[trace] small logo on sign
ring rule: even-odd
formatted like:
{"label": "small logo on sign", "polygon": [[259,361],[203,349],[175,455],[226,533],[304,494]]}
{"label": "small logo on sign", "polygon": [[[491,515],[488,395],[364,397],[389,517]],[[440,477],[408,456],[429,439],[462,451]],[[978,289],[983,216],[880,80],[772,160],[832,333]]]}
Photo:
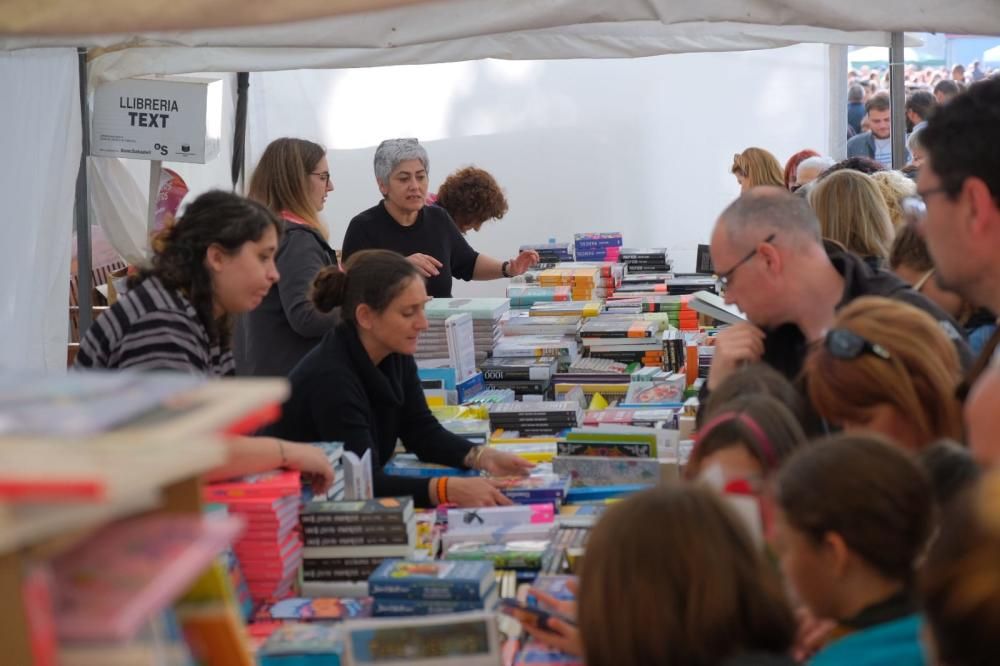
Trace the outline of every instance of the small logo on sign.
{"label": "small logo on sign", "polygon": [[181,152],[186,153],[190,152],[190,145],[188,144],[182,144],[181,147]]}

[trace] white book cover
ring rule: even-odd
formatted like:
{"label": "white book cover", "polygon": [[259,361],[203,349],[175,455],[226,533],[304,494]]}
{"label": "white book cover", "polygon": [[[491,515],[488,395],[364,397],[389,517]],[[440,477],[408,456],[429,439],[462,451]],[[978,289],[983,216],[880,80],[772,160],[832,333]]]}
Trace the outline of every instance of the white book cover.
{"label": "white book cover", "polygon": [[344,477],[344,499],[353,501],[369,499],[373,498],[373,478],[371,458],[371,452],[369,448],[361,457],[350,451],[345,450],[341,457]]}
{"label": "white book cover", "polygon": [[343,623],[346,663],[356,666],[371,666],[395,664],[406,664],[410,666],[495,666],[501,663],[500,644],[496,613],[472,612],[418,617],[354,620]]}
{"label": "white book cover", "polygon": [[743,322],[747,320],[746,316],[736,306],[725,303],[724,299],[717,295],[708,291],[703,290],[694,293],[688,304],[691,308],[701,313],[715,318],[726,323],[733,324]]}

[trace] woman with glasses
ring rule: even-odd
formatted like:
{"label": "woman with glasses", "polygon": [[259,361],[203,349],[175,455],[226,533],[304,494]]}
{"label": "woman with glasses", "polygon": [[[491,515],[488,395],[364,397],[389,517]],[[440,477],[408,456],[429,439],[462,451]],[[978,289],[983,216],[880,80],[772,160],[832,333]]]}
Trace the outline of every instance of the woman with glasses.
{"label": "woman with glasses", "polygon": [[453,276],[465,280],[490,280],[521,275],[540,259],[534,250],[521,252],[514,259],[502,261],[477,252],[468,244],[459,228],[442,206],[426,206],[429,172],[429,159],[426,151],[415,138],[384,140],[377,148],[374,158],[375,177],[382,199],[378,204],[360,213],[351,220],[343,240],[342,255],[345,262],[356,252],[367,249],[384,249],[394,251],[406,257],[426,279],[427,293],[433,297],[451,297]]}
{"label": "woman with glasses", "polygon": [[318,216],[332,187],[325,148],[313,142],[294,138],[279,138],[267,146],[251,178],[248,197],[268,207],[282,219],[284,232],[275,258],[281,278],[258,307],[242,320],[236,339],[238,373],[242,375],[265,376],[286,376],[304,355],[316,345],[322,336],[339,322],[339,310],[328,313],[318,312],[309,297],[311,283],[321,269],[337,264],[336,253],[327,242],[328,231]]}
{"label": "woman with glasses", "polygon": [[918,452],[941,438],[963,440],[961,405],[955,395],[961,372],[958,356],[952,342],[933,318],[911,305],[881,297],[862,297],[840,310],[825,337],[812,349],[805,363],[804,377],[810,401],[822,417],[848,432],[873,431],[887,437],[906,450]]}

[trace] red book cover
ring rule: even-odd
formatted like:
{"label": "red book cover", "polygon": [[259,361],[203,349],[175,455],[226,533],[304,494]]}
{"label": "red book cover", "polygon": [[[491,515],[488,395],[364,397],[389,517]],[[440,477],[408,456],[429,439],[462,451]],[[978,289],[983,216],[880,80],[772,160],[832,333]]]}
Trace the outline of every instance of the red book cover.
{"label": "red book cover", "polygon": [[204,498],[210,502],[225,502],[231,499],[251,498],[274,499],[292,495],[299,496],[301,492],[301,484],[300,473],[296,471],[275,471],[256,475],[249,476],[237,481],[206,484],[204,488]]}

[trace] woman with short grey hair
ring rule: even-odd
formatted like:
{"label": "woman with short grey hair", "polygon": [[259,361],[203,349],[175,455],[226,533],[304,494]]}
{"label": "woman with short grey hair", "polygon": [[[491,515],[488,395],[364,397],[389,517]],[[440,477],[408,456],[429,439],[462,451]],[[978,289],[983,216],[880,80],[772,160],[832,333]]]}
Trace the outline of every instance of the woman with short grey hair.
{"label": "woman with short grey hair", "polygon": [[365,249],[388,249],[404,255],[427,279],[427,293],[434,297],[451,297],[453,276],[465,280],[489,280],[520,275],[540,259],[535,251],[522,252],[514,259],[501,261],[477,252],[471,248],[454,222],[443,208],[425,205],[428,187],[429,161],[426,151],[414,137],[384,140],[375,151],[374,166],[376,181],[383,198],[378,204],[356,216],[350,222],[343,241],[342,258],[345,262],[352,254]]}

